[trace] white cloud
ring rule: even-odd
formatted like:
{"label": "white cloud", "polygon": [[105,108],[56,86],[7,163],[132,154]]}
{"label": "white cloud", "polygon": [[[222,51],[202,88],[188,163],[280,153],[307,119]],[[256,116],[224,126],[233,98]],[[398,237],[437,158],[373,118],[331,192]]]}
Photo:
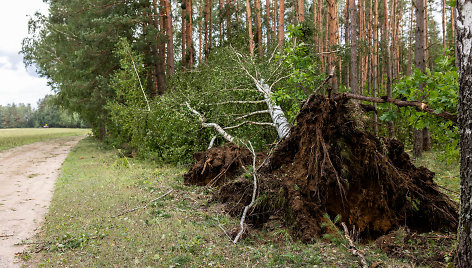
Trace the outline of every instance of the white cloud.
{"label": "white cloud", "polygon": [[52,92],[47,85],[46,79],[37,77],[34,73],[28,72],[23,65],[21,56],[17,54],[21,49],[21,43],[28,33],[28,15],[33,15],[37,10],[46,14],[48,6],[41,0],[17,0],[13,1],[2,1],[2,5],[0,9],[0,35],[2,39],[0,43],[0,105],[5,105],[11,103],[29,103],[36,107],[37,101],[45,95]]}
{"label": "white cloud", "polygon": [[0,10],[0,36],[2,36],[0,47],[2,51],[13,52],[18,52],[21,48],[21,43],[28,33],[28,16],[34,15],[37,10],[43,13],[47,12],[48,5],[41,0],[16,0],[14,1],[3,1]]}
{"label": "white cloud", "polygon": [[[20,65],[21,63],[15,68],[11,65],[2,65],[0,62],[0,105],[5,105],[11,103],[29,103],[35,106],[38,100],[52,91],[48,88],[46,79],[33,76],[27,72],[24,66]],[[2,60],[1,56],[0,60]]]}

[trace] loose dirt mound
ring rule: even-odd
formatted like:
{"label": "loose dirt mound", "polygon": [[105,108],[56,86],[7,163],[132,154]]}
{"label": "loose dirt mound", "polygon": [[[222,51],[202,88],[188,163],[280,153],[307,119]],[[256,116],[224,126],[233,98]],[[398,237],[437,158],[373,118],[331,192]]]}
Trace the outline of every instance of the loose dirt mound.
{"label": "loose dirt mound", "polygon": [[[322,233],[323,214],[327,213],[332,218],[340,214],[344,222],[358,230],[362,237],[373,238],[380,236],[401,225],[405,225],[415,231],[444,230],[455,230],[457,226],[457,205],[440,192],[433,181],[434,173],[423,167],[417,168],[412,164],[401,143],[395,140],[378,139],[360,128],[356,118],[361,116],[358,109],[345,97],[338,95],[330,99],[320,96],[313,98],[297,116],[297,125],[291,129],[291,135],[277,146],[259,171],[260,188],[256,207],[248,218],[248,222],[257,225],[263,224],[272,215],[280,215],[285,221],[287,226],[291,226],[295,236],[308,241]],[[226,204],[231,214],[239,215],[243,206],[249,203],[252,186],[250,179],[243,176],[229,181],[221,187],[217,197]],[[205,174],[205,168],[195,169],[194,165],[189,173],[196,174]],[[211,181],[211,178],[193,178],[193,182]],[[238,162],[230,160],[225,158],[225,163]],[[202,167],[202,159],[196,165]]]}

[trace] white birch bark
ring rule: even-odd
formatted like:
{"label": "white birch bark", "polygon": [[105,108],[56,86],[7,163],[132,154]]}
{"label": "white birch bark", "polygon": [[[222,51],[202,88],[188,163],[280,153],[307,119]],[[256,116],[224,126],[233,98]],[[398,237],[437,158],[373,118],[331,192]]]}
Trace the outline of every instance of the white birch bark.
{"label": "white birch bark", "polygon": [[256,83],[257,89],[264,95],[264,99],[268,107],[269,113],[271,117],[277,131],[279,138],[282,139],[287,138],[290,134],[290,125],[281,107],[274,102],[271,98],[272,94],[270,87],[262,80]]}
{"label": "white birch bark", "polygon": [[460,145],[461,154],[460,159],[461,193],[460,216],[458,232],[459,237],[455,259],[455,267],[461,268],[466,267],[472,267],[472,53],[472,0],[458,0],[456,14],[456,59],[458,60],[459,78],[459,101],[458,105],[459,117]]}

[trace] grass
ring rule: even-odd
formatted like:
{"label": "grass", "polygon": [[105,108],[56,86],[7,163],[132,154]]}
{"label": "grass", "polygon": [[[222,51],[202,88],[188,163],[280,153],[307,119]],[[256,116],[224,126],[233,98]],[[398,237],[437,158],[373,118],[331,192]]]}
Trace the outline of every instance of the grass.
{"label": "grass", "polygon": [[[24,253],[23,257],[29,265],[44,267],[247,267],[358,267],[358,259],[349,252],[347,243],[343,237],[335,234],[307,245],[292,239],[288,230],[275,220],[261,230],[254,230],[238,244],[234,245],[223,231],[237,230],[239,220],[223,214],[220,205],[211,201],[209,192],[200,187],[183,185],[182,175],[187,169],[183,167],[160,166],[141,160],[122,158],[117,151],[100,148],[91,138],[82,141],[71,152],[63,165],[62,174],[58,180],[50,209],[41,231],[35,239],[29,251],[38,253]],[[400,267],[409,265],[407,259],[389,259],[375,244],[358,246],[364,253],[368,262],[379,267]],[[149,201],[173,189],[170,194],[149,205]],[[148,206],[118,216],[122,213],[148,204]]]}
{"label": "grass", "polygon": [[436,150],[432,150],[434,151],[424,152],[422,158],[414,160],[415,165],[420,166],[424,166],[431,170],[431,171],[435,172],[435,182],[442,187],[442,192],[448,195],[453,201],[460,202],[460,167],[458,162],[454,162],[450,164],[443,162],[437,160],[436,155],[443,153],[443,152]]}
{"label": "grass", "polygon": [[87,129],[79,129],[57,128],[23,128],[21,129],[0,129],[0,151],[23,145],[46,140],[69,136],[87,135],[91,131]]}

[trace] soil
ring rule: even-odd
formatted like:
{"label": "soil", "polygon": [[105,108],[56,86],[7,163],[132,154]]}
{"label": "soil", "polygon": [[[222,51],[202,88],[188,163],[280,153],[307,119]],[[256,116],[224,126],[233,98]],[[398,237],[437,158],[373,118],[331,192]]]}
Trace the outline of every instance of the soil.
{"label": "soil", "polygon": [[84,136],[57,139],[30,144],[0,152],[0,267],[20,267],[19,259],[15,259],[15,254],[25,249],[26,245],[18,245],[32,237],[42,221],[50,203],[55,183],[59,174],[59,170],[68,153]]}
{"label": "soil", "polygon": [[[365,115],[359,106],[342,95],[335,95],[331,98],[317,96],[304,105],[296,119],[297,123],[291,130],[291,136],[280,142],[258,170],[259,187],[256,206],[246,221],[253,226],[263,226],[272,215],[282,218],[295,237],[307,242],[329,230],[324,230],[322,222],[326,220],[326,215],[333,220],[338,214],[351,230],[355,227],[363,238],[374,239],[386,234],[399,226],[408,226],[412,231],[424,232],[433,230],[442,231],[456,231],[458,221],[457,204],[441,193],[433,180],[435,174],[424,167],[417,167],[413,165],[401,142],[384,138],[380,139],[365,131]],[[242,208],[250,202],[252,190],[251,177],[237,170],[249,162],[237,160],[243,158],[239,155],[244,149],[231,145],[226,147],[212,149],[200,155],[199,161],[185,176],[187,183],[206,185],[217,177],[227,177],[220,184],[216,198],[225,204],[228,212],[235,216],[240,216]],[[204,163],[226,163],[217,165],[222,167],[209,174]],[[251,155],[245,155],[244,159],[250,159]],[[240,163],[233,166],[227,163]],[[236,160],[230,157],[236,155]],[[225,170],[231,171],[225,174]]]}
{"label": "soil", "polygon": [[221,185],[225,182],[227,177],[233,177],[243,167],[249,164],[252,158],[252,154],[248,149],[239,147],[233,144],[223,147],[215,147],[210,149],[203,153],[199,152],[195,153],[193,157],[196,162],[184,176],[184,182],[187,184],[191,184],[203,186],[209,185],[210,186]]}

